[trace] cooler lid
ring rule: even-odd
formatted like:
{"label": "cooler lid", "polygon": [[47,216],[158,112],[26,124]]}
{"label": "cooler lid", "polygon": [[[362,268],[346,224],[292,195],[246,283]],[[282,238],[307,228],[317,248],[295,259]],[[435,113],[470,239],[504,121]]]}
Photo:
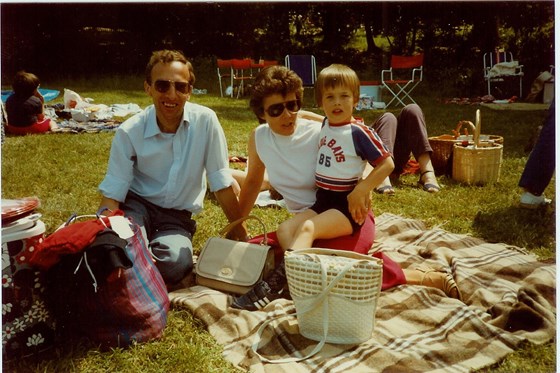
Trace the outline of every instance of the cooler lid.
{"label": "cooler lid", "polygon": [[34,226],[36,221],[42,217],[42,214],[36,213],[24,217],[9,223],[2,225],[1,232],[4,237],[4,235],[28,229]]}
{"label": "cooler lid", "polygon": [[19,240],[29,238],[43,234],[46,230],[45,225],[41,220],[36,220],[30,228],[9,233],[5,234],[2,229],[2,243],[5,243]]}

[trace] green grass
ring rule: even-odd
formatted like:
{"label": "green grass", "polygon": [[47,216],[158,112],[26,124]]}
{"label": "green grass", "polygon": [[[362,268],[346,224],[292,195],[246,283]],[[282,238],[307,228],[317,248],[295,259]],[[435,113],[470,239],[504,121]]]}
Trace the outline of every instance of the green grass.
{"label": "green grass", "polygon": [[[499,183],[482,187],[465,186],[445,177],[439,177],[443,190],[433,196],[416,187],[417,175],[403,176],[394,197],[372,195],[374,212],[378,215],[386,212],[423,220],[431,227],[437,226],[455,233],[469,234],[493,242],[501,242],[526,248],[543,259],[555,259],[555,206],[532,212],[518,208],[520,193],[517,184],[527,158],[523,150],[534,129],[544,120],[545,112],[494,111],[482,107],[483,132],[504,136],[504,159]],[[96,189],[105,174],[112,134],[61,134],[8,137],[2,147],[2,199],[37,195],[41,201],[40,209],[49,234],[72,213],[87,214],[96,212],[100,198]],[[136,345],[129,349],[100,352],[85,345],[66,346],[53,351],[45,361],[35,363],[24,360],[8,371],[27,372],[232,372],[236,371],[221,355],[221,348],[205,330],[203,326],[186,311],[170,310],[169,323],[162,340]],[[246,99],[238,100],[206,95],[193,97],[192,101],[211,107],[216,111],[227,135],[231,155],[246,155],[246,142],[250,132],[257,124]],[[95,103],[136,103],[143,107],[150,103],[139,84],[129,79],[81,80],[68,86],[85,97],[93,98]],[[449,133],[460,119],[474,120],[476,106],[442,105],[427,86],[416,94],[424,110],[430,136]],[[555,341],[541,346],[528,346],[509,356],[502,363],[485,370],[493,372],[555,372]],[[199,229],[194,240],[195,250],[200,250],[205,240],[225,226],[226,220],[213,198],[206,198],[204,211],[196,217]],[[288,216],[284,210],[255,208],[253,212],[264,220],[271,230]],[[382,112],[363,111],[356,113],[369,123]],[[555,198],[554,179],[546,191],[548,197]],[[311,94],[307,90],[305,106],[312,109]],[[53,84],[54,88],[63,89],[66,84]],[[203,89],[212,80],[201,80]],[[257,233],[257,226],[251,226],[252,233]],[[117,91],[119,84],[127,86]]]}

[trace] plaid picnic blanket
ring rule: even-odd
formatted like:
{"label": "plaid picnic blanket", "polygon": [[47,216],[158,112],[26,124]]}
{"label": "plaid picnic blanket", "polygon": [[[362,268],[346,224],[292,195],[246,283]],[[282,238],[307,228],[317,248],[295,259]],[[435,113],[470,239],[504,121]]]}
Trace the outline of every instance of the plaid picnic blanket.
{"label": "plaid picnic blanket", "polygon": [[[209,332],[224,348],[224,357],[239,368],[256,372],[291,372],[404,371],[466,372],[489,366],[499,361],[526,342],[544,344],[555,336],[556,311],[555,306],[555,264],[541,262],[521,249],[503,244],[492,244],[471,236],[454,234],[438,229],[429,229],[420,221],[387,214],[376,217],[377,235],[372,251],[381,250],[405,268],[422,263],[443,267],[453,273],[463,295],[463,302],[446,297],[439,289],[418,286],[404,285],[382,292],[378,304],[375,329],[370,340],[359,345],[344,345],[328,344],[315,356],[302,362],[277,364],[262,363],[251,350],[257,329],[263,321],[276,315],[291,314],[296,312],[292,301],[281,299],[271,303],[261,311],[253,312],[238,310],[228,307],[231,298],[222,293],[200,286],[177,290],[170,293],[172,307],[186,308],[206,324]],[[317,343],[298,334],[297,319],[289,316],[272,323],[264,332],[260,342],[259,353],[268,358],[283,358],[308,354]]]}

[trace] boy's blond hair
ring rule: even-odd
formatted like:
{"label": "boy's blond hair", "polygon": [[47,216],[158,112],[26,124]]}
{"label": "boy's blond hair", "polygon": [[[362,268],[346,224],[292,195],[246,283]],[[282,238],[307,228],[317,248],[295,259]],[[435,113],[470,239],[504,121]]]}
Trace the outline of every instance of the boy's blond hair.
{"label": "boy's blond hair", "polygon": [[340,64],[332,64],[325,68],[319,73],[315,86],[315,97],[317,105],[320,107],[322,106],[322,97],[323,93],[326,88],[334,88],[340,86],[344,86],[351,89],[355,103],[357,103],[359,99],[360,85],[360,81],[355,71],[346,65]]}

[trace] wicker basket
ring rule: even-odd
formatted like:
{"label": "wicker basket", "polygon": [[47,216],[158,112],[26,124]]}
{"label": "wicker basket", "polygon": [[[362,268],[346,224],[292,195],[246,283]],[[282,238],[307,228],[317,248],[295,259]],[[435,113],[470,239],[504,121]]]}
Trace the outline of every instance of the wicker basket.
{"label": "wicker basket", "polygon": [[435,173],[437,176],[444,175],[451,175],[451,157],[453,153],[453,146],[457,141],[455,137],[451,135],[440,135],[442,136],[432,137],[428,138],[430,145],[432,148],[431,160],[434,168]]}
{"label": "wicker basket", "polygon": [[476,111],[476,126],[470,124],[474,130],[474,145],[470,145],[465,147],[460,144],[454,144],[453,151],[452,175],[453,179],[463,183],[481,185],[497,182],[499,179],[502,161],[503,149],[503,145],[498,143],[489,143],[481,145],[480,138],[480,129],[481,125],[480,118],[480,110]]}
{"label": "wicker basket", "polygon": [[[452,176],[453,152],[453,146],[458,143],[457,136],[446,134],[438,136],[430,137],[428,138],[430,145],[432,148],[431,160],[433,165],[436,176],[445,175]],[[490,143],[499,144],[503,145],[504,140],[502,136],[494,135],[480,135],[483,136],[487,136]],[[467,121],[460,121],[454,133],[457,135],[462,126],[470,123]]]}

